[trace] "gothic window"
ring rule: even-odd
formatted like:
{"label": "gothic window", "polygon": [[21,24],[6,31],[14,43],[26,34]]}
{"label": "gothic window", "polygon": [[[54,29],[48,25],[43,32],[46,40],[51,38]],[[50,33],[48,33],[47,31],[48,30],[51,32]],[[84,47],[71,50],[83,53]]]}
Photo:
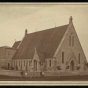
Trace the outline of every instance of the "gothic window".
{"label": "gothic window", "polygon": [[69,37],[69,46],[74,46],[74,37],[72,33],[71,34]]}
{"label": "gothic window", "polygon": [[74,35],[72,38],[72,46],[74,46]]}
{"label": "gothic window", "polygon": [[19,67],[20,65],[20,60],[19,62]]}
{"label": "gothic window", "polygon": [[25,60],[24,62],[24,67],[25,65]]}
{"label": "gothic window", "polygon": [[49,60],[49,65],[51,68],[51,60]]}
{"label": "gothic window", "polygon": [[69,46],[71,46],[71,34],[69,37]]}
{"label": "gothic window", "polygon": [[64,52],[62,52],[62,63],[64,63]]}
{"label": "gothic window", "polygon": [[44,68],[46,72],[47,69],[47,60],[45,60],[45,65]]}
{"label": "gothic window", "polygon": [[14,67],[15,65],[15,60],[14,62]]}
{"label": "gothic window", "polygon": [[78,62],[80,65],[80,52],[78,55]]}
{"label": "gothic window", "polygon": [[31,65],[31,61],[29,59],[29,67]]}

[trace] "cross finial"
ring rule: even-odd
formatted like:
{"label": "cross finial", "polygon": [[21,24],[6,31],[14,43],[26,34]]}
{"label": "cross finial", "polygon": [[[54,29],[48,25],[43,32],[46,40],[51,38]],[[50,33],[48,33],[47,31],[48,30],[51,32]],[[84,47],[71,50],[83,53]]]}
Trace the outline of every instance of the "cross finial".
{"label": "cross finial", "polygon": [[71,15],[69,19],[69,24],[72,23],[73,18],[72,17]]}
{"label": "cross finial", "polygon": [[25,30],[25,35],[27,35],[27,31],[28,32],[26,28]]}
{"label": "cross finial", "polygon": [[35,48],[35,53],[37,53],[36,46]]}

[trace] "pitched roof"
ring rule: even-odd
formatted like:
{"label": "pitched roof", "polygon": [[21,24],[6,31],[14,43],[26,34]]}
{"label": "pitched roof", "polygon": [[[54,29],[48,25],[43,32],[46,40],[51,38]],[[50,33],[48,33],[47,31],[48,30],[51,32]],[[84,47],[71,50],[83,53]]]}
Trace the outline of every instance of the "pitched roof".
{"label": "pitched roof", "polygon": [[1,46],[0,49],[3,48],[8,49],[17,50],[13,48],[8,46]]}
{"label": "pitched roof", "polygon": [[1,46],[0,48],[10,48],[12,47],[6,46]]}
{"label": "pitched roof", "polygon": [[53,57],[54,54],[63,36],[68,26],[68,23],[67,25],[59,26],[61,27],[56,27],[49,29],[45,30],[32,33],[26,35],[22,41],[18,49],[13,58],[14,59],[32,59],[34,54],[35,48],[36,46],[36,49],[40,57],[43,57],[40,59],[45,58],[49,58]]}
{"label": "pitched roof", "polygon": [[13,44],[12,48],[14,49],[18,49],[17,48],[21,41],[17,41]]}

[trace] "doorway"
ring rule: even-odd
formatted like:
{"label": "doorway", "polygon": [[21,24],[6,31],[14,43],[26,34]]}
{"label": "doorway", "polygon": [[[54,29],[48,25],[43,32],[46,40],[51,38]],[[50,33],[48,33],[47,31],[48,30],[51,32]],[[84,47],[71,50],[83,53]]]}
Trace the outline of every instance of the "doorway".
{"label": "doorway", "polygon": [[73,60],[70,62],[70,70],[73,71],[74,71],[75,64]]}
{"label": "doorway", "polygon": [[37,71],[37,62],[38,61],[34,60],[34,71]]}

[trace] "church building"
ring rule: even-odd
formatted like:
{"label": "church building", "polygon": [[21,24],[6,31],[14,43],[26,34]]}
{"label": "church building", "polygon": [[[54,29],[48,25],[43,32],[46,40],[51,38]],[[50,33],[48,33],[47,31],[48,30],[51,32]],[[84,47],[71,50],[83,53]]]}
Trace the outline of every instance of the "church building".
{"label": "church building", "polygon": [[[27,29],[25,30],[25,34],[22,40],[21,41],[17,41],[13,44],[12,48],[8,48],[7,54],[8,58],[4,61],[9,62],[6,60],[10,60],[9,63],[10,64],[7,63],[7,65],[5,64],[8,68],[12,67],[16,69],[15,70],[31,72],[47,72],[51,73],[47,75],[51,76],[49,75],[55,75],[55,73],[64,72],[64,73],[67,72],[71,73],[84,72],[86,69],[87,71],[87,61],[81,45],[78,37],[73,24],[73,20],[72,15],[69,19],[69,23],[68,24],[57,27],[52,28],[44,30],[31,33],[30,32],[29,34]],[[10,59],[8,55],[10,52],[11,54]],[[3,52],[1,51],[0,51],[1,53]],[[0,50],[2,49],[1,47]],[[14,53],[11,53],[12,52]]]}
{"label": "church building", "polygon": [[17,67],[17,71],[18,70],[33,72],[65,72],[82,72],[86,70],[86,65],[87,61],[81,45],[76,32],[73,24],[73,20],[72,15],[69,19],[69,24],[64,25],[57,27],[52,28],[28,34],[27,28],[25,31],[25,35],[20,43],[17,44],[17,50],[12,59],[12,63],[13,67]]}

